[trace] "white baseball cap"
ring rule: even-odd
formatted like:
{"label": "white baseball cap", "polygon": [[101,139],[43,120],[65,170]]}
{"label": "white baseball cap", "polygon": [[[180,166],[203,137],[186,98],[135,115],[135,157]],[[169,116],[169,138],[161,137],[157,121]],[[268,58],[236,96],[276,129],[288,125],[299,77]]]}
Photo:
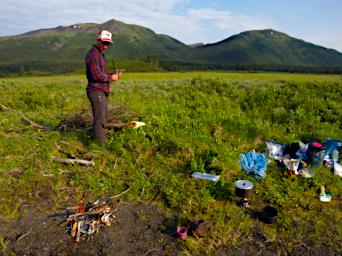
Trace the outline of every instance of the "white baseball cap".
{"label": "white baseball cap", "polygon": [[102,30],[100,31],[99,31],[97,39],[97,41],[103,41],[113,43],[112,38],[112,33],[106,30]]}

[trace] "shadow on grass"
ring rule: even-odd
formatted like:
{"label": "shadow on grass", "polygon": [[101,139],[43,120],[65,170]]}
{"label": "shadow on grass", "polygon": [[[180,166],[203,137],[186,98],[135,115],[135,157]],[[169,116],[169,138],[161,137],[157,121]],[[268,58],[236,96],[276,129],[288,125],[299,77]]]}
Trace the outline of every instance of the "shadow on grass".
{"label": "shadow on grass", "polygon": [[234,196],[229,190],[229,186],[227,183],[220,181],[210,186],[209,188],[210,193],[215,199],[216,200],[231,200],[235,197]]}

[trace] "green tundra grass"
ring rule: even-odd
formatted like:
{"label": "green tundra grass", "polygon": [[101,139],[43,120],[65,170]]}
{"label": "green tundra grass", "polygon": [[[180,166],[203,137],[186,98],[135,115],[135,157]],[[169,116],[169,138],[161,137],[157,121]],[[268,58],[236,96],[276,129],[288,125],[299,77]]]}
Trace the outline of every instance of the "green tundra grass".
{"label": "green tundra grass", "polygon": [[[115,195],[130,188],[122,197],[129,202],[140,202],[157,205],[169,216],[178,215],[179,225],[186,225],[189,220],[199,218],[213,221],[214,227],[209,235],[203,238],[190,237],[182,245],[184,255],[214,255],[219,251],[227,253],[237,247],[248,253],[248,247],[253,241],[262,242],[275,254],[295,254],[300,246],[312,255],[320,250],[328,254],[341,254],[342,232],[342,180],[325,167],[313,169],[316,175],[309,179],[288,175],[287,171],[273,161],[269,162],[266,178],[257,180],[245,174],[238,163],[239,155],[254,149],[259,152],[266,152],[266,140],[273,140],[287,144],[300,140],[306,142],[313,139],[342,138],[342,76],[299,75],[256,73],[202,73],[126,74],[121,81],[112,84],[111,107],[119,106],[132,114],[121,115],[122,121],[139,120],[145,122],[147,126],[137,129],[110,130],[107,136],[108,147],[100,150],[92,141],[90,133],[78,131],[64,132],[39,130],[24,123],[18,115],[0,109],[0,216],[4,221],[19,217],[21,206],[29,204],[52,212],[58,208],[73,205],[81,200],[86,201]],[[38,124],[53,127],[63,120],[90,109],[85,92],[85,76],[28,77],[0,79],[0,103],[23,114]],[[249,179],[255,183],[252,209],[259,210],[267,204],[279,208],[280,215],[275,225],[264,224],[253,218],[251,212],[237,206],[238,199],[234,194],[234,182],[240,179]],[[80,151],[90,153],[95,162],[95,167],[67,166],[51,161],[51,157],[67,157],[62,151],[77,155]],[[218,183],[190,178],[193,171],[220,173],[221,177]],[[331,203],[321,203],[318,198],[319,190],[322,185],[334,196]],[[0,236],[0,250],[5,252],[4,238]]]}

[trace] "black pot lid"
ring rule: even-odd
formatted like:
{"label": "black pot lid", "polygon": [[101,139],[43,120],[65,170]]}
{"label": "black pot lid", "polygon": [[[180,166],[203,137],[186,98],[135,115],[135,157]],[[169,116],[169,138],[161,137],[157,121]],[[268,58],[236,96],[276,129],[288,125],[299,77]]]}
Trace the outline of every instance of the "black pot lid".
{"label": "black pot lid", "polygon": [[254,185],[251,181],[245,180],[239,180],[235,182],[235,184],[236,188],[248,190],[253,188],[254,186]]}

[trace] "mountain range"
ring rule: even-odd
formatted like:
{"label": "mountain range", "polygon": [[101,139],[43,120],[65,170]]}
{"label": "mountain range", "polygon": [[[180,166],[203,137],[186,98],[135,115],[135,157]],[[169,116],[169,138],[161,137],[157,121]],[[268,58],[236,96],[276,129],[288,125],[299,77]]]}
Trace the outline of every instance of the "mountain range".
{"label": "mountain range", "polygon": [[167,35],[158,34],[147,28],[135,25],[131,25],[112,19],[102,24],[84,23],[32,31],[21,35],[0,37],[0,71],[10,72],[18,70],[20,66],[41,70],[52,71],[56,70],[71,71],[83,68],[85,55],[95,40],[99,29],[107,29],[113,33],[113,44],[106,53],[107,59],[121,60],[128,59],[140,59],[144,60],[150,55],[157,56],[162,63],[182,63],[202,65],[247,65],[288,66],[322,68],[327,67],[342,69],[342,53],[303,41],[289,36],[284,33],[270,29],[264,30],[256,30],[243,32],[216,43],[203,45],[204,44],[187,45]]}

